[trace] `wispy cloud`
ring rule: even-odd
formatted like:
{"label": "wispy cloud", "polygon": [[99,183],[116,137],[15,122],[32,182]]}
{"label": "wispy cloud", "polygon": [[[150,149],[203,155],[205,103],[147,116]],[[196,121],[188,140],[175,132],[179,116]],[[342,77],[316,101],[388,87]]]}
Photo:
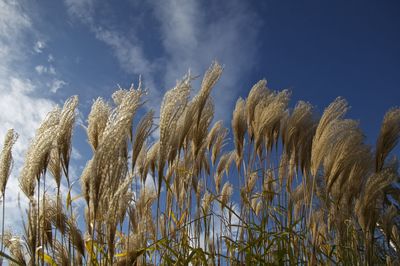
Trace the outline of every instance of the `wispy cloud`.
{"label": "wispy cloud", "polygon": [[35,67],[35,71],[39,74],[42,74],[47,72],[47,67],[46,67],[42,65],[38,65]]}
{"label": "wispy cloud", "polygon": [[[29,54],[32,50],[32,42],[30,41],[35,34],[32,21],[28,14],[24,10],[21,5],[22,1],[14,1],[0,0],[0,105],[4,111],[0,113],[0,142],[3,141],[6,131],[10,128],[14,128],[19,135],[18,141],[16,143],[13,150],[14,161],[15,161],[13,170],[7,186],[6,201],[6,227],[11,227],[15,228],[21,225],[20,221],[21,219],[18,204],[18,196],[20,192],[18,180],[18,173],[23,161],[25,152],[35,132],[34,130],[45,116],[50,109],[54,106],[54,102],[38,95],[37,90],[37,86],[38,82],[29,78],[29,72],[25,72],[23,67],[21,67],[21,62],[28,62]],[[26,206],[25,196],[21,196],[21,201],[22,209]],[[43,49],[45,45],[36,43],[33,48]]]}
{"label": "wispy cloud", "polygon": [[8,36],[11,38],[17,33],[21,31],[22,29],[31,27],[31,20],[26,14],[21,12],[21,7],[17,1],[12,1],[2,0],[0,3],[0,33],[2,37]]}
{"label": "wispy cloud", "polygon": [[35,71],[39,74],[43,74],[47,73],[53,75],[57,74],[56,73],[55,68],[52,66],[47,67],[47,66],[42,65],[39,65],[35,66]]}
{"label": "wispy cloud", "polygon": [[72,159],[77,160],[82,159],[82,156],[78,149],[75,147],[72,148],[71,157]]}
{"label": "wispy cloud", "polygon": [[48,73],[52,74],[53,75],[57,74],[56,73],[55,68],[53,66],[49,66],[48,69]]}
{"label": "wispy cloud", "polygon": [[165,83],[170,84],[176,79],[177,73],[181,73],[190,67],[194,74],[202,74],[212,60],[217,60],[224,64],[224,72],[215,92],[220,103],[216,106],[216,117],[229,121],[230,114],[226,114],[226,110],[233,105],[240,88],[237,84],[255,64],[256,60],[255,55],[259,25],[259,19],[246,3],[242,1],[226,1],[222,3],[214,3],[209,12],[205,11],[205,6],[196,1],[165,0],[167,1],[152,1],[155,15],[161,25],[162,41],[167,55],[166,64]]}
{"label": "wispy cloud", "polygon": [[36,53],[42,53],[45,47],[46,47],[46,43],[43,41],[37,41],[34,46],[33,48]]}
{"label": "wispy cloud", "polygon": [[[113,30],[106,25],[101,25],[101,23],[95,19],[96,2],[92,0],[86,0],[82,1],[78,0],[65,0],[64,2],[68,13],[73,19],[77,19],[88,27],[90,31],[94,34],[96,38],[109,46],[112,50],[121,67],[126,73],[138,75],[142,76],[142,84],[149,92],[153,100],[149,103],[150,107],[157,110],[156,108],[162,99],[162,94],[156,88],[157,85],[154,78],[156,65],[155,63],[150,61],[145,54],[144,49],[140,42],[133,37],[128,38],[126,33]],[[77,58],[76,62],[79,63],[80,58]]]}
{"label": "wispy cloud", "polygon": [[98,28],[93,28],[96,38],[102,41],[108,45],[113,49],[114,53],[121,65],[124,70],[129,73],[141,74],[149,77],[153,74],[154,70],[154,65],[147,59],[141,46],[136,44],[122,34],[115,31],[108,30],[101,27],[96,27]]}
{"label": "wispy cloud", "polygon": [[[190,68],[194,74],[202,74],[214,59],[225,65],[225,70],[217,89],[216,94],[220,102],[216,107],[216,117],[229,121],[230,117],[225,110],[233,105],[240,88],[238,84],[240,80],[256,63],[256,57],[257,37],[260,24],[257,16],[244,1],[227,1],[223,3],[214,3],[206,10],[205,5],[200,2],[192,0],[183,1],[175,0],[162,0],[146,1],[145,4],[151,9],[151,17],[147,18],[148,23],[158,24],[158,32],[152,33],[159,35],[162,52],[161,58],[153,59],[150,55],[155,51],[149,51],[145,43],[141,43],[139,34],[129,34],[115,29],[108,19],[106,24],[96,17],[96,2],[87,0],[83,3],[73,0],[65,0],[67,9],[71,16],[79,19],[88,26],[98,39],[110,46],[122,68],[128,73],[142,74],[148,88],[166,88],[174,86],[176,81]],[[158,90],[149,90],[153,99],[152,104],[155,108],[159,107],[162,91]],[[133,35],[137,37],[129,37]]]}
{"label": "wispy cloud", "polygon": [[8,112],[0,112],[0,135],[3,136],[8,128],[14,128],[19,133],[20,137],[15,146],[14,152],[15,152],[17,162],[23,161],[21,156],[25,150],[30,138],[33,136],[34,132],[32,129],[36,128],[40,122],[51,109],[54,104],[52,101],[42,98],[34,96],[35,90],[35,85],[30,80],[26,80],[14,77],[12,77],[9,86],[0,86],[0,105]]}
{"label": "wispy cloud", "polygon": [[16,154],[18,159],[22,150],[28,140],[33,134],[32,130],[42,118],[52,104],[49,100],[34,96],[36,87],[35,83],[31,79],[24,77],[26,75],[14,64],[27,59],[27,51],[25,45],[25,35],[33,30],[31,20],[21,7],[18,1],[0,1],[0,50],[8,53],[0,53],[0,105],[8,112],[0,112],[0,139],[2,139],[7,129],[13,126],[21,136],[16,145]]}
{"label": "wispy cloud", "polygon": [[[6,112],[0,112],[0,139],[2,141],[8,128],[14,128],[19,135],[19,138],[14,147],[13,154],[15,162],[13,171],[7,186],[6,210],[7,216],[7,225],[19,225],[20,217],[17,204],[20,191],[19,187],[18,176],[19,169],[22,164],[26,150],[35,131],[33,129],[37,128],[41,121],[54,105],[52,101],[42,98],[34,96],[35,90],[35,85],[29,80],[11,77],[9,86],[0,85],[0,105]],[[22,207],[26,207],[26,199],[21,197],[22,203]]]}
{"label": "wispy cloud", "polygon": [[123,70],[128,73],[144,76],[143,84],[148,90],[152,98],[152,107],[156,107],[162,98],[160,92],[156,88],[156,84],[154,80],[155,70],[155,65],[146,58],[142,47],[118,32],[109,30],[99,27],[92,29],[95,34],[96,38],[102,41],[111,47],[115,55]]}
{"label": "wispy cloud", "polygon": [[50,63],[54,62],[55,60],[54,56],[51,54],[49,54],[48,57],[47,61]]}
{"label": "wispy cloud", "polygon": [[48,85],[50,88],[50,92],[55,93],[60,89],[66,85],[68,84],[64,81],[59,79],[55,79]]}
{"label": "wispy cloud", "polygon": [[65,0],[65,4],[67,8],[67,11],[73,16],[81,20],[86,23],[92,23],[93,16],[94,10],[94,1],[92,0]]}
{"label": "wispy cloud", "polygon": [[24,33],[31,30],[32,26],[31,20],[26,14],[22,12],[21,6],[15,1],[7,1],[1,0],[0,3],[0,82],[4,80],[4,78],[9,76],[9,70],[8,66],[13,63],[23,55],[25,50],[19,49],[22,41]]}

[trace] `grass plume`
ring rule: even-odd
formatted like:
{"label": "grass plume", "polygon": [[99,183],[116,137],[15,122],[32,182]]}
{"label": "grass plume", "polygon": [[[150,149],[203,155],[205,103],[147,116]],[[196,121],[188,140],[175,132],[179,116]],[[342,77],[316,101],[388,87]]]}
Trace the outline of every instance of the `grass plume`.
{"label": "grass plume", "polygon": [[[375,148],[368,145],[357,121],[345,117],[349,104],[339,96],[319,115],[310,103],[300,101],[291,107],[289,90],[275,91],[268,89],[266,80],[257,81],[246,97],[237,100],[230,123],[231,128],[225,128],[223,121],[214,122],[214,105],[211,93],[221,76],[223,67],[215,61],[206,72],[198,90],[192,88],[193,77],[189,73],[163,96],[158,126],[155,112],[141,109],[148,96],[142,88],[118,89],[108,101],[98,97],[93,103],[86,124],[87,137],[92,153],[79,177],[80,193],[76,198],[72,194],[74,182],[70,182],[71,141],[78,105],[77,96],[67,99],[62,108],[56,107],[45,118],[28,147],[19,177],[20,188],[30,202],[23,221],[24,233],[19,234],[4,230],[4,216],[5,197],[12,164],[12,147],[18,135],[12,129],[7,132],[0,156],[0,187],[3,199],[2,256],[14,265],[334,265],[400,265],[400,213],[399,162],[394,155],[400,135],[400,108],[391,109],[385,114]],[[54,177],[57,195],[45,184],[47,171]],[[62,178],[67,178],[68,192],[63,195]],[[159,136],[152,134],[159,127]],[[83,204],[76,203],[81,196]],[[191,91],[198,92],[191,98]]]}

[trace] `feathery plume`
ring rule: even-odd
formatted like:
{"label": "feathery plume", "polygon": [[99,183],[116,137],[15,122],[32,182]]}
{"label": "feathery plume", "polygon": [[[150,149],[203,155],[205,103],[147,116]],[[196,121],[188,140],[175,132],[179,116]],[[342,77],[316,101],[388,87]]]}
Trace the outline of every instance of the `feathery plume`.
{"label": "feathery plume", "polygon": [[214,197],[213,196],[212,194],[207,191],[206,191],[204,195],[203,196],[201,203],[203,205],[201,205],[204,215],[207,215],[209,211],[210,207]]}
{"label": "feathery plume", "polygon": [[256,171],[251,173],[250,173],[247,180],[247,184],[246,188],[248,193],[251,193],[253,190],[257,181],[258,177],[258,173]]}
{"label": "feathery plume", "polygon": [[89,185],[90,189],[90,199],[92,204],[91,209],[96,217],[97,215],[98,207],[105,204],[103,207],[108,206],[109,201],[101,195],[113,195],[118,188],[121,179],[126,176],[127,168],[127,140],[131,131],[132,122],[133,118],[141,104],[141,97],[143,94],[143,90],[130,88],[126,93],[119,105],[114,109],[109,118],[103,132],[91,163],[91,167],[92,171]]}
{"label": "feathery plume", "polygon": [[212,145],[211,157],[211,161],[214,166],[215,164],[215,163],[222,149],[225,144],[225,140],[227,135],[228,135],[228,131],[226,128],[222,128],[217,134],[215,142],[213,146]]}
{"label": "feathery plume", "polygon": [[230,152],[223,154],[220,158],[214,178],[215,182],[216,190],[217,194],[220,190],[220,186],[223,174],[225,169],[228,167],[227,164],[230,163],[231,153],[233,152]]}
{"label": "feathery plume", "polygon": [[222,73],[223,69],[223,67],[217,62],[213,62],[205,74],[202,81],[200,90],[199,92],[193,100],[197,105],[197,125],[199,124],[202,113],[205,105],[210,95],[212,89],[215,85],[219,79]]}
{"label": "feathery plume", "polygon": [[66,176],[68,180],[68,169],[71,151],[72,147],[71,142],[72,132],[75,120],[76,114],[75,114],[78,103],[78,96],[73,96],[66,101],[61,111],[60,116],[58,128],[58,135],[56,140],[58,149],[60,154],[62,168],[63,168],[65,176]]}
{"label": "feathery plume", "polygon": [[[25,245],[24,240],[17,236],[13,236],[10,232],[6,232],[4,235],[4,245],[10,252],[10,253],[15,260],[22,265],[28,265],[25,256],[24,243]],[[15,265],[15,264],[11,262],[10,265]]]}
{"label": "feathery plume", "polygon": [[232,126],[235,144],[237,154],[239,159],[241,159],[243,155],[243,153],[244,137],[246,132],[247,126],[246,119],[246,115],[245,111],[246,105],[245,101],[241,98],[240,97],[236,104],[233,114],[232,122]]}
{"label": "feathery plume", "polygon": [[[348,110],[348,106],[346,101],[341,98],[336,98],[325,110],[318,124],[312,144],[311,163],[311,173],[315,176],[318,169],[323,158],[322,152],[326,151],[330,151],[330,146],[327,145],[331,143],[328,136],[335,135],[331,133],[337,133],[333,129],[337,128],[340,129],[339,125],[335,127],[335,122],[342,118]],[[344,129],[343,132],[347,132]]]}
{"label": "feathery plume", "polygon": [[399,140],[400,136],[400,108],[395,108],[388,111],[385,115],[382,124],[381,128],[380,133],[377,140],[375,158],[375,171],[380,171],[383,169],[385,160],[388,155],[397,144]]}
{"label": "feathery plume", "polygon": [[18,138],[18,134],[12,129],[9,129],[6,134],[4,140],[3,148],[0,154],[0,192],[4,195],[8,179],[9,178],[13,162],[12,153],[12,147],[15,143]]}
{"label": "feathery plume", "polygon": [[308,103],[301,101],[299,101],[294,109],[292,113],[283,124],[282,135],[282,142],[286,152],[291,158],[291,154],[294,153],[295,159],[296,164],[299,164],[303,173],[310,167],[311,154],[312,140],[315,133],[316,127],[316,123],[314,119],[313,111],[313,107]]}
{"label": "feathery plume", "polygon": [[157,165],[157,162],[159,151],[160,142],[158,141],[151,146],[147,152],[146,159],[146,168],[150,168],[154,177],[155,174],[155,170]]}
{"label": "feathery plume", "polygon": [[259,156],[261,156],[261,145],[264,140],[268,152],[272,149],[272,147],[277,141],[278,134],[281,126],[281,121],[285,116],[287,111],[286,110],[290,95],[289,91],[285,90],[278,93],[274,93],[270,94],[262,99],[255,107],[253,124],[254,134],[255,148]]}
{"label": "feathery plume", "polygon": [[230,199],[233,193],[233,185],[228,182],[226,182],[223,187],[221,191],[221,194],[220,199],[222,207],[226,206],[226,205]]}
{"label": "feathery plume", "polygon": [[215,122],[213,126],[210,130],[207,137],[207,148],[210,152],[211,150],[211,148],[214,144],[220,131],[222,130],[223,126],[223,122],[224,121],[220,120],[216,122]]}
{"label": "feathery plume", "polygon": [[31,144],[28,149],[22,170],[19,180],[21,189],[28,198],[32,198],[34,196],[36,180],[40,179],[41,174],[45,172],[49,161],[51,151],[54,147],[54,141],[56,140],[58,132],[58,126],[60,115],[60,110],[57,106],[54,110],[49,113],[37,131],[35,136]]}
{"label": "feathery plume", "polygon": [[151,133],[152,132],[153,120],[154,111],[149,111],[141,120],[137,126],[134,140],[132,150],[132,169],[136,168],[135,167],[136,161],[138,157],[143,145],[145,141]]}
{"label": "feathery plume", "polygon": [[246,100],[246,113],[248,129],[249,136],[251,141],[253,140],[254,135],[254,131],[255,109],[258,104],[271,93],[266,87],[267,81],[264,79],[258,82],[254,85],[250,91]]}
{"label": "feathery plume", "polygon": [[55,148],[51,150],[50,154],[50,158],[48,167],[55,180],[58,190],[60,187],[62,171],[64,173],[67,179],[69,185],[69,175],[68,173],[71,149],[72,149],[71,140],[72,135],[73,125],[75,121],[75,110],[77,106],[78,102],[78,96],[73,96],[66,101],[60,113],[60,117],[58,127],[58,131],[57,137],[54,144]]}
{"label": "feathery plume", "polygon": [[160,120],[159,124],[160,132],[159,145],[158,160],[159,158],[158,167],[158,188],[160,191],[162,181],[164,168],[169,152],[171,135],[170,132],[175,132],[177,121],[182,114],[187,103],[191,87],[190,81],[192,77],[186,76],[182,81],[178,82],[176,86],[165,94],[161,105],[160,114]]}
{"label": "feathery plume", "polygon": [[88,125],[87,130],[88,140],[93,150],[96,150],[102,137],[105,128],[111,111],[111,107],[101,98],[97,98],[92,105],[91,110],[88,117]]}
{"label": "feathery plume", "polygon": [[[113,91],[112,98],[114,102],[117,106],[121,104],[123,100],[126,96],[128,92],[128,90],[124,89],[119,86],[118,87],[119,89],[114,92]],[[133,87],[133,84],[130,86]],[[139,88],[140,90],[140,87]]]}

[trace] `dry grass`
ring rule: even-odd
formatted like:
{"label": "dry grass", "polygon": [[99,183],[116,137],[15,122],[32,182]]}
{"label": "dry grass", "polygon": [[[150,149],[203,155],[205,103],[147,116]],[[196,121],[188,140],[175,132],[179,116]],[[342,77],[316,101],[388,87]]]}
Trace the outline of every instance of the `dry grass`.
{"label": "dry grass", "polygon": [[[85,208],[76,204],[70,193],[61,196],[60,188],[64,178],[70,189],[79,189],[70,180],[69,163],[72,144],[71,139],[78,99],[75,95],[67,100],[62,109],[56,108],[46,117],[29,146],[19,179],[21,189],[30,202],[24,226],[25,234],[19,235],[4,231],[3,223],[1,256],[14,265],[222,265],[333,265],[400,265],[399,209],[400,197],[398,160],[390,156],[400,137],[400,109],[392,109],[385,115],[375,148],[368,146],[356,121],[344,118],[348,108],[346,100],[338,98],[318,117],[310,103],[299,101],[292,110],[289,106],[290,93],[286,91],[277,92],[268,89],[266,81],[262,80],[252,87],[247,98],[238,100],[232,115],[232,140],[222,121],[213,124],[214,106],[210,94],[222,73],[222,67],[215,61],[205,74],[197,95],[190,99],[192,77],[190,73],[165,94],[160,110],[159,139],[154,139],[151,134],[156,128],[153,111],[145,113],[141,109],[145,94],[141,88],[120,89],[112,95],[114,105],[100,98],[94,101],[87,122],[87,138],[93,153],[80,177],[80,192],[85,201]],[[11,149],[17,138],[16,133],[11,129],[6,136],[0,158],[0,186],[4,208],[7,181],[12,167]],[[50,174],[55,180],[57,193],[53,195],[46,185],[46,177]],[[155,189],[144,185],[148,178],[154,179]],[[141,118],[135,123],[134,116],[140,114]]]}

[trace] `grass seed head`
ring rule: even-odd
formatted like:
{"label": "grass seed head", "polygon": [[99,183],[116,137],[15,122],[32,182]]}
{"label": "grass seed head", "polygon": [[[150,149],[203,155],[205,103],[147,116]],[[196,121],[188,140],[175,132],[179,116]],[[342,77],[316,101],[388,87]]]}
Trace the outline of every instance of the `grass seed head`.
{"label": "grass seed head", "polygon": [[244,100],[240,97],[236,103],[236,106],[233,113],[232,123],[232,127],[234,138],[236,150],[237,154],[239,158],[242,158],[243,154],[244,139],[247,128],[246,117],[245,108],[246,104]]}
{"label": "grass seed head", "polygon": [[51,150],[56,147],[53,147],[58,134],[58,126],[60,115],[60,109],[56,106],[46,117],[37,131],[35,136],[28,149],[19,180],[21,189],[28,198],[32,198],[34,195],[36,184],[36,180],[39,180],[41,176],[46,170],[49,160]]}
{"label": "grass seed head", "polygon": [[376,146],[375,163],[375,170],[380,171],[383,169],[385,161],[388,155],[398,143],[400,135],[400,108],[395,108],[390,110],[385,114],[381,127],[380,133],[378,137]]}
{"label": "grass seed head", "polygon": [[233,193],[233,186],[228,182],[226,182],[223,187],[221,191],[221,195],[220,200],[221,198],[221,203],[222,207],[226,206],[230,199]]}
{"label": "grass seed head", "polygon": [[12,148],[16,141],[18,137],[18,135],[13,129],[9,129],[5,135],[3,147],[0,154],[0,191],[2,195],[4,195],[6,188],[7,182],[10,175],[13,162],[12,153]]}

